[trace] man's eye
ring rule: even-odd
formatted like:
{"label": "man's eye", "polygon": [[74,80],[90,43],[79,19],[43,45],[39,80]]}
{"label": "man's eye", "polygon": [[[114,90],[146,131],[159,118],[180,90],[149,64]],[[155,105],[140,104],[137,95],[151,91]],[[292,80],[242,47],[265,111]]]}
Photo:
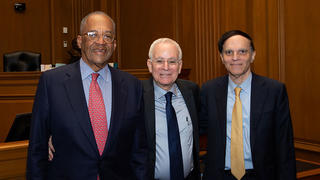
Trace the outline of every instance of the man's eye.
{"label": "man's eye", "polygon": [[226,50],[225,53],[227,55],[232,55],[233,53],[233,51],[231,50]]}
{"label": "man's eye", "polygon": [[239,50],[239,54],[242,54],[243,55],[247,53],[248,51],[244,49],[243,50]]}
{"label": "man's eye", "polygon": [[173,60],[168,61],[169,64],[173,64],[172,65],[177,63],[177,61]]}
{"label": "man's eye", "polygon": [[97,35],[98,34],[91,32],[93,33],[88,33],[88,36],[92,38],[96,37]]}
{"label": "man's eye", "polygon": [[160,59],[156,59],[155,62],[159,64],[160,64],[164,61]]}
{"label": "man's eye", "polygon": [[105,39],[112,39],[112,35],[108,34],[106,34],[102,37]]}

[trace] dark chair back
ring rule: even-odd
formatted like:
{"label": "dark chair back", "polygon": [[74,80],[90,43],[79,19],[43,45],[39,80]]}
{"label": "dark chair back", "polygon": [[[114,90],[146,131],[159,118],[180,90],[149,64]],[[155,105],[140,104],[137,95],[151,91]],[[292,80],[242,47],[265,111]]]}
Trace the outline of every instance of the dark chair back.
{"label": "dark chair back", "polygon": [[40,71],[41,59],[41,55],[40,53],[36,53],[24,51],[17,51],[19,52],[15,52],[4,54],[3,57],[3,62],[4,72],[10,72],[29,71]]}
{"label": "dark chair back", "polygon": [[31,123],[32,113],[24,113],[20,114],[17,114],[12,125],[8,134],[5,140],[5,142],[19,141],[24,140],[29,140],[30,128]]}

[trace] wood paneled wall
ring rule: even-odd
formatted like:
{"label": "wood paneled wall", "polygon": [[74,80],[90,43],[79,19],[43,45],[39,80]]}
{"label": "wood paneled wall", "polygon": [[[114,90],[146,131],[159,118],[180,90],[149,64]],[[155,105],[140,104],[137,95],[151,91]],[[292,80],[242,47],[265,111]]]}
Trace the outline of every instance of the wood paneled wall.
{"label": "wood paneled wall", "polygon": [[1,116],[0,121],[1,124],[0,129],[0,143],[4,141],[10,129],[15,118],[16,114],[32,112],[33,101],[35,94],[38,82],[39,76],[40,78],[40,73],[34,72],[27,72],[23,73],[17,72],[13,72],[7,73],[1,72],[0,75],[0,112]]}
{"label": "wood paneled wall", "polygon": [[283,78],[286,83],[290,99],[291,111],[292,119],[293,117],[295,138],[297,139],[297,145],[302,148],[311,149],[320,153],[320,115],[319,106],[320,98],[319,94],[320,84],[320,77],[319,73],[320,65],[319,61],[320,57],[319,51],[320,47],[320,12],[318,9],[320,2],[316,0],[310,0],[308,3],[300,1],[294,1],[294,3],[288,0],[282,0],[283,14],[284,21],[283,27],[283,73]]}
{"label": "wood paneled wall", "polygon": [[117,58],[123,68],[144,68],[150,43],[156,38],[166,36],[176,39],[181,46],[184,54],[184,67],[191,68],[190,79],[196,82],[200,85],[207,80],[225,74],[225,70],[220,60],[216,43],[223,32],[233,29],[239,29],[247,32],[253,37],[257,53],[253,68],[256,73],[284,82],[288,90],[294,129],[296,147],[320,153],[320,135],[318,131],[320,127],[320,113],[317,108],[320,97],[316,95],[320,78],[317,72],[320,66],[318,53],[320,37],[318,33],[320,29],[320,14],[317,8],[320,4],[318,1],[307,2],[295,0],[291,1],[287,0],[246,0],[242,1],[230,0],[184,0],[175,0],[151,1],[144,0],[134,1],[122,1],[108,0],[109,4],[113,3],[117,18],[119,28],[117,38],[120,51]]}
{"label": "wood paneled wall", "polygon": [[[191,70],[189,78],[200,85],[210,79],[226,73],[218,54],[217,41],[223,32],[233,29],[240,29],[246,31],[253,37],[257,53],[253,68],[256,73],[276,79],[286,83],[289,95],[290,104],[296,142],[296,147],[320,153],[320,135],[318,131],[320,127],[320,113],[317,109],[320,99],[317,93],[319,87],[320,77],[317,72],[320,67],[318,50],[320,38],[320,12],[317,8],[320,4],[317,0],[304,1],[292,0],[245,0],[241,1],[231,0],[163,0],[159,1],[141,0],[37,0],[30,1],[20,0],[27,3],[27,10],[23,13],[18,13],[13,10],[13,1],[0,1],[0,17],[5,26],[0,30],[1,44],[0,53],[22,49],[36,51],[41,51],[44,63],[67,62],[66,48],[62,48],[63,40],[70,41],[78,32],[81,18],[90,11],[97,10],[102,10],[108,13],[115,21],[117,25],[117,50],[113,57],[113,61],[119,62],[120,68],[145,72],[149,46],[152,41],[160,37],[169,37],[175,39],[181,45],[183,52],[183,67]],[[62,26],[67,26],[70,34],[62,34]]]}
{"label": "wood paneled wall", "polygon": [[[26,2],[26,10],[23,12],[16,12],[14,8],[14,3],[17,1],[10,1],[6,0],[0,2],[0,20],[1,24],[0,33],[0,53],[1,59],[4,53],[20,50],[26,50],[36,52],[41,52],[42,56],[42,62],[50,62],[51,54],[51,39],[50,34],[51,30],[50,15],[50,1],[34,0],[32,1],[22,0],[18,2]],[[1,71],[3,71],[3,65],[2,60],[0,66]]]}
{"label": "wood paneled wall", "polygon": [[[76,37],[79,32],[80,21],[86,14],[92,11],[101,9],[102,0],[34,0],[30,1],[24,0],[18,1],[0,1],[0,21],[4,24],[0,30],[0,54],[2,59],[3,54],[14,51],[27,50],[41,53],[42,57],[42,64],[68,63],[70,58],[68,52],[71,48],[71,40]],[[14,10],[14,4],[17,2],[24,2],[26,5],[26,10],[23,12],[18,12]],[[63,27],[68,28],[68,33],[63,33]],[[0,66],[1,72],[3,69],[3,64],[1,60]],[[67,47],[62,46],[65,40],[67,43]]]}

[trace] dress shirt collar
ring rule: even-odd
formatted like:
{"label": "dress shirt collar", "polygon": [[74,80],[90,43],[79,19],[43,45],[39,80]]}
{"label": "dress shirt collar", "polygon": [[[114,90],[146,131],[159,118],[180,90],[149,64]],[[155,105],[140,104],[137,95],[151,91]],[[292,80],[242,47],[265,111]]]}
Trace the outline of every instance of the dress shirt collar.
{"label": "dress shirt collar", "polygon": [[[84,62],[82,58],[80,60],[80,68],[82,79],[83,80],[89,77],[90,78],[91,78],[91,74],[96,72],[92,70],[89,65]],[[99,75],[104,81],[108,82],[112,79],[110,79],[111,75],[110,70],[107,64],[105,67],[98,71]]]}
{"label": "dress shirt collar", "polygon": [[[164,97],[164,96],[168,91],[165,90],[159,87],[155,81],[153,81],[155,95],[155,99],[159,99],[163,97]],[[173,93],[173,96],[177,96],[177,86],[175,82],[169,91]]]}
{"label": "dress shirt collar", "polygon": [[242,84],[238,85],[233,82],[230,77],[229,75],[228,87],[229,85],[228,89],[234,93],[234,89],[237,87],[240,87],[241,88],[241,92],[248,93],[250,92],[252,79],[252,74],[251,71],[248,77]]}

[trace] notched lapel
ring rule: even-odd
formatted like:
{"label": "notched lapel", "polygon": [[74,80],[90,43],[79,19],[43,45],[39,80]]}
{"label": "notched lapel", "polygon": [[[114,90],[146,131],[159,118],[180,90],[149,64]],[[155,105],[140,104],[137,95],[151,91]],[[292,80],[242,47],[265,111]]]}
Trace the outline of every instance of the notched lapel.
{"label": "notched lapel", "polygon": [[[226,114],[227,110],[227,103],[228,85],[228,77],[227,75],[223,77],[219,83],[218,81],[218,86],[215,91],[215,99],[218,113],[217,118],[218,116],[218,127],[221,129],[216,131],[222,133],[218,135],[222,137],[223,137],[223,157],[225,157],[226,147],[226,139],[227,133],[226,128],[227,118]],[[225,166],[223,163],[223,168]],[[225,163],[224,161],[222,162]]]}
{"label": "notched lapel", "polygon": [[198,129],[197,122],[196,124],[197,118],[197,111],[196,113],[197,107],[194,105],[196,104],[194,99],[193,92],[189,89],[188,89],[184,86],[183,85],[178,79],[176,82],[176,83],[183,97],[189,112],[191,117],[192,124],[194,128],[192,129]]}
{"label": "notched lapel", "polygon": [[155,152],[155,110],[155,101],[154,92],[153,79],[151,78],[148,80],[143,81],[144,95],[144,107],[145,120],[147,128],[146,130],[150,138],[149,141],[151,141],[153,152]]}
{"label": "notched lapel", "polygon": [[124,82],[121,75],[119,75],[117,71],[110,67],[109,68],[111,73],[112,83],[112,107],[110,121],[110,125],[108,131],[108,135],[104,150],[104,153],[112,144],[112,141],[116,138],[113,138],[114,134],[118,131],[116,129],[119,127],[123,127],[118,123],[122,123],[121,119],[123,119],[124,112],[123,114],[122,111],[127,111],[123,108],[127,107],[125,106],[127,99],[127,88],[128,88]]}
{"label": "notched lapel", "polygon": [[216,106],[217,104],[219,123],[220,129],[222,129],[223,134],[220,134],[224,137],[226,137],[226,124],[227,120],[226,119],[227,103],[228,85],[228,76],[224,76],[221,82],[217,83],[219,84],[219,86],[215,92]]}
{"label": "notched lapel", "polygon": [[251,149],[253,149],[255,143],[256,135],[256,127],[259,123],[263,111],[263,107],[265,103],[267,96],[267,89],[265,86],[265,82],[256,75],[253,74],[252,80],[251,95],[251,105],[250,120],[250,131]]}
{"label": "notched lapel", "polygon": [[65,87],[67,92],[67,95],[74,111],[76,117],[81,127],[88,138],[90,143],[97,152],[98,154],[98,151],[96,143],[91,124],[86,101],[85,96],[83,89],[83,87],[80,70],[79,63],[73,66],[71,66],[75,68],[70,68],[70,71],[66,73],[64,84]]}

